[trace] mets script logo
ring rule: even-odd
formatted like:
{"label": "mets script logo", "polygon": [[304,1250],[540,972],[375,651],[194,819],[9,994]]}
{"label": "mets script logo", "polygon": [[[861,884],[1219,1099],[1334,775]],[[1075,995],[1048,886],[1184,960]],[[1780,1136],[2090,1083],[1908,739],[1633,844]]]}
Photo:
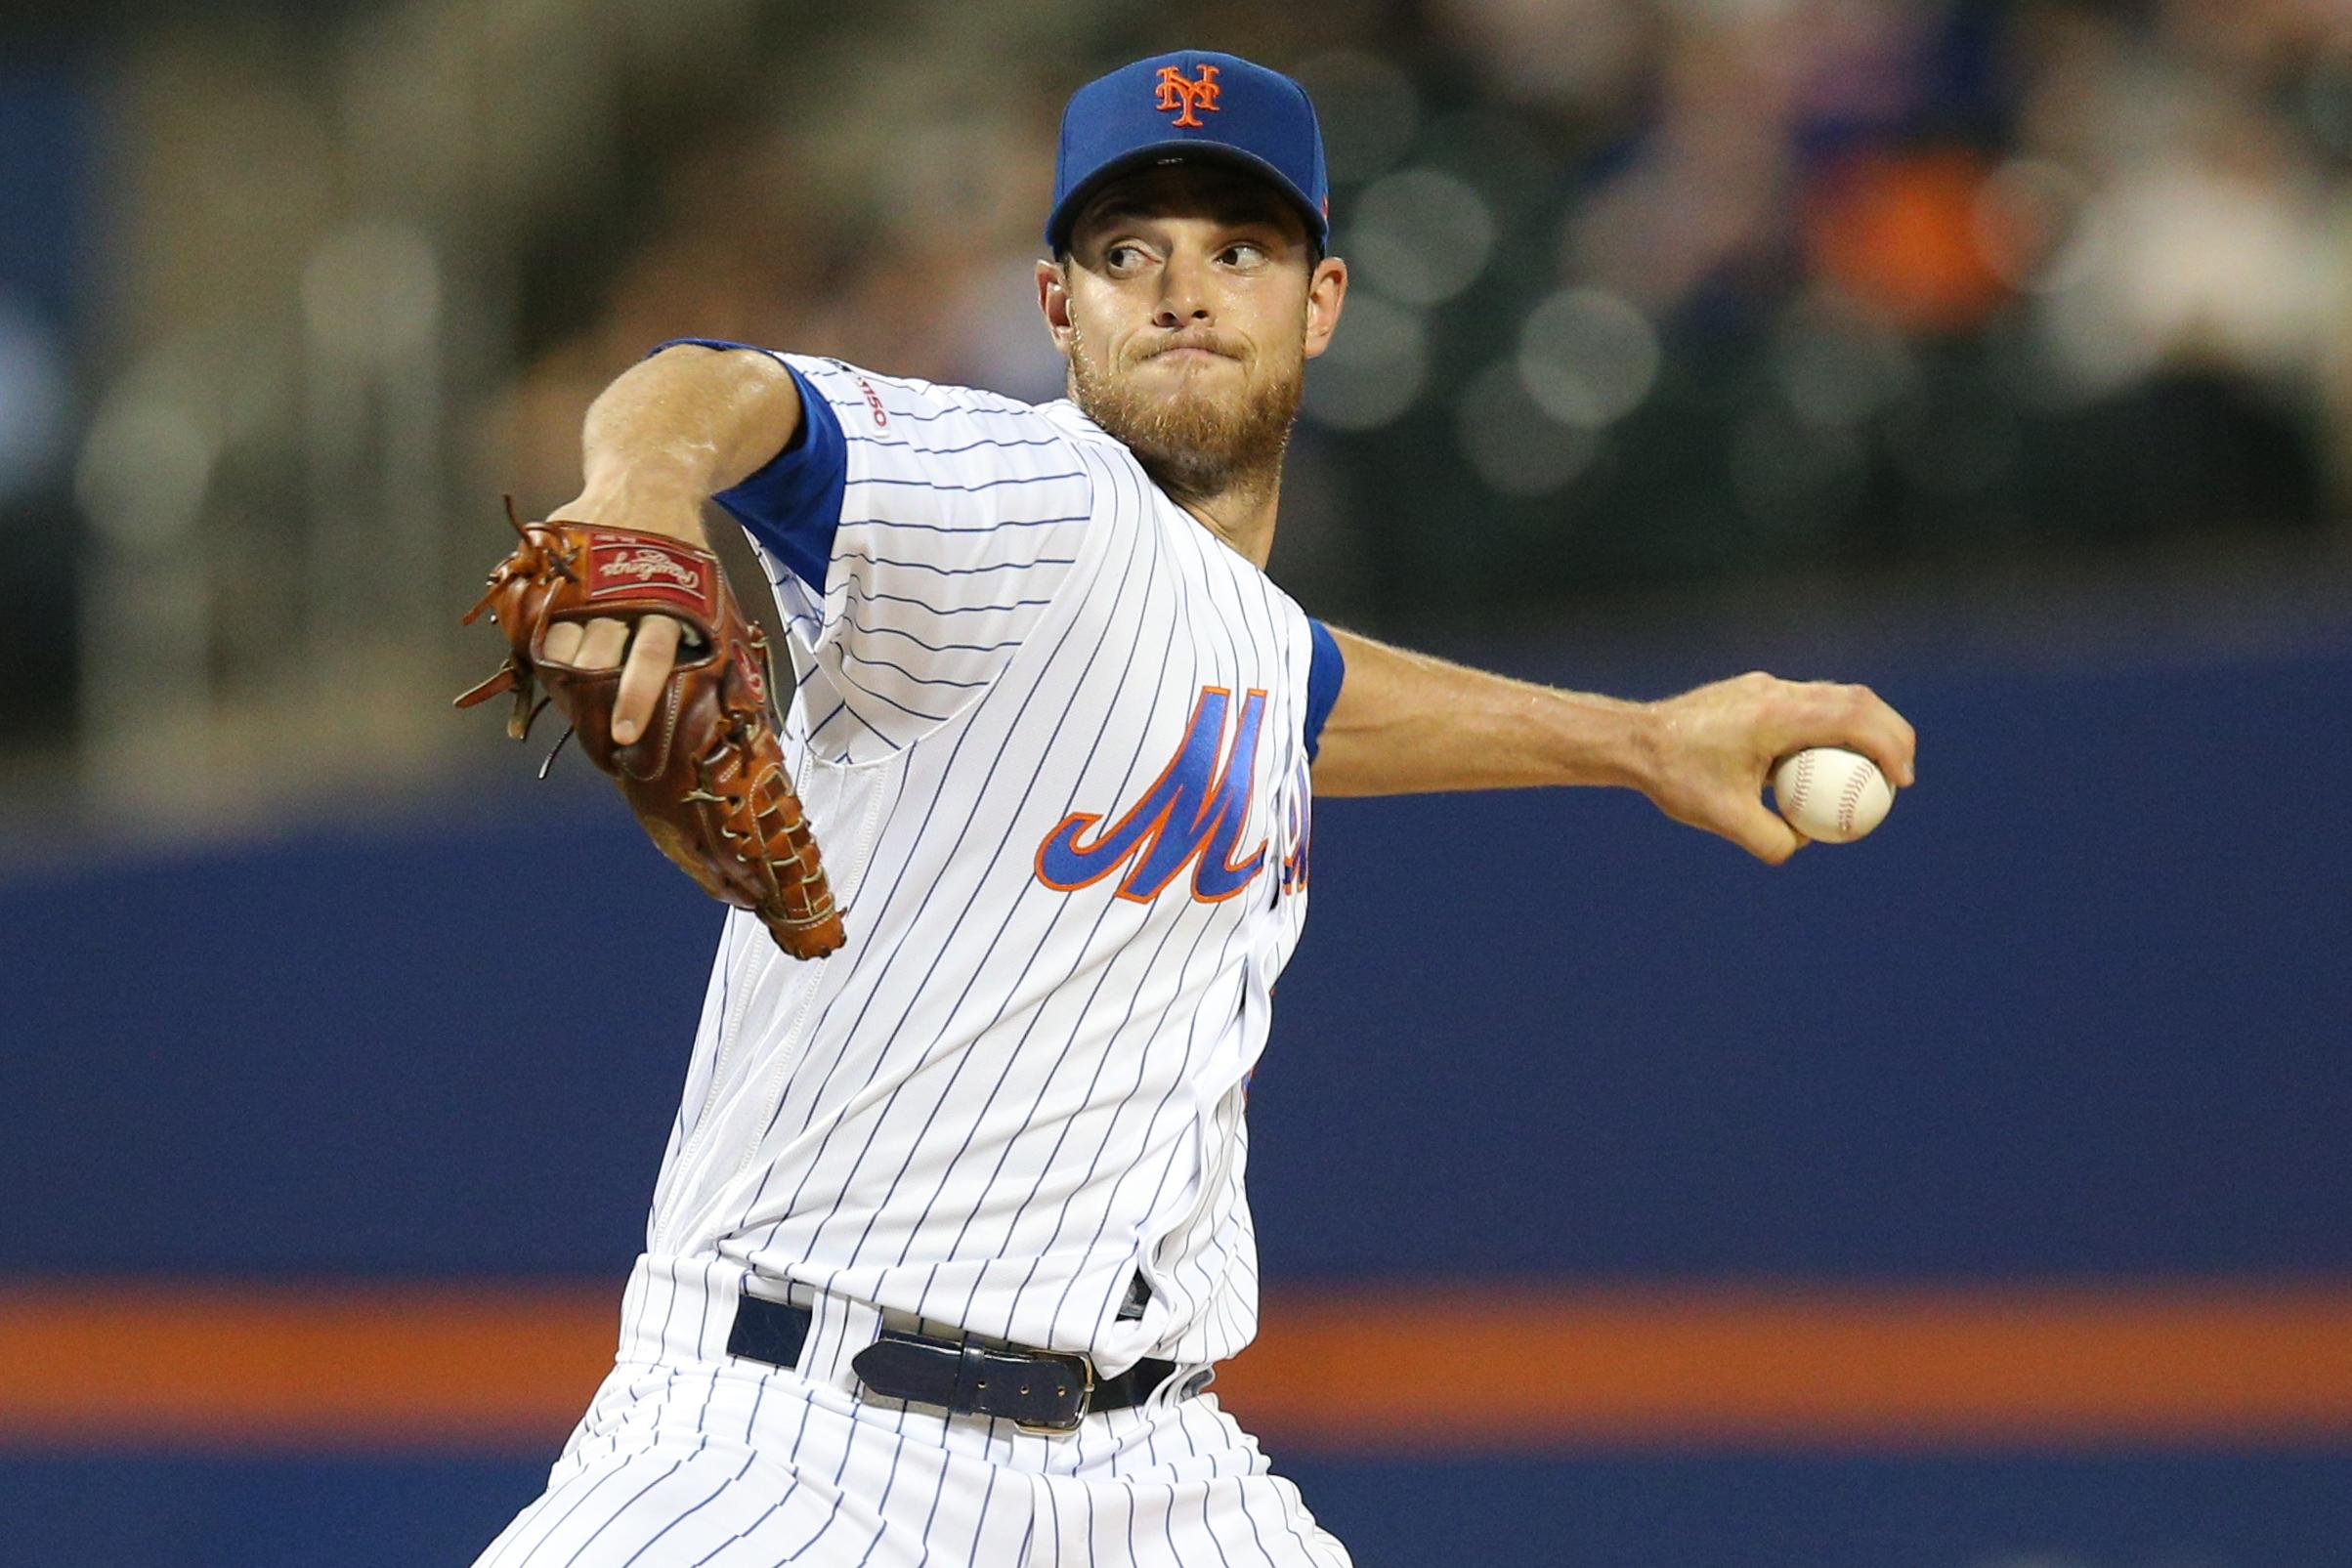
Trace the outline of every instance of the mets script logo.
{"label": "mets script logo", "polygon": [[1231,692],[1204,686],[1176,753],[1143,796],[1111,826],[1101,827],[1102,814],[1071,813],[1041,842],[1035,862],[1039,880],[1062,892],[1084,888],[1125,869],[1116,896],[1148,903],[1189,867],[1193,899],[1219,902],[1243,891],[1265,866],[1266,846],[1263,839],[1244,857],[1236,854],[1247,820],[1267,695],[1262,690],[1245,694],[1228,751],[1223,747]]}
{"label": "mets script logo", "polygon": [[1198,127],[1205,123],[1195,116],[1195,110],[1219,112],[1218,66],[1204,64],[1199,67],[1197,80],[1186,80],[1176,65],[1164,66],[1158,71],[1156,106],[1162,110],[1182,110],[1173,124],[1179,127]]}

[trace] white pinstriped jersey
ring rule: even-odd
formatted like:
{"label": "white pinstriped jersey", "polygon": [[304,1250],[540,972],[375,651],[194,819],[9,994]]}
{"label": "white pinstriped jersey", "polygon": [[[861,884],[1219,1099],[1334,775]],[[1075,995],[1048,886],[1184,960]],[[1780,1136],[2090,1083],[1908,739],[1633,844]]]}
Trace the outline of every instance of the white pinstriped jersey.
{"label": "white pinstriped jersey", "polygon": [[[1204,1363],[1233,1354],[1255,1333],[1258,1267],[1244,1188],[1246,1085],[1267,1038],[1271,992],[1305,914],[1311,667],[1328,707],[1320,629],[1262,572],[1156,489],[1128,450],[1065,402],[1041,406],[791,356],[809,414],[795,447],[720,500],[746,522],[771,574],[800,681],[784,729],[788,757],[847,916],[848,946],[823,962],[792,962],[743,913],[726,923],[648,1230],[652,1254],[723,1258],[756,1273],[1035,1346],[1091,1351],[1108,1374],[1146,1356]],[[1119,1314],[1138,1273],[1150,1293],[1140,1319]]]}

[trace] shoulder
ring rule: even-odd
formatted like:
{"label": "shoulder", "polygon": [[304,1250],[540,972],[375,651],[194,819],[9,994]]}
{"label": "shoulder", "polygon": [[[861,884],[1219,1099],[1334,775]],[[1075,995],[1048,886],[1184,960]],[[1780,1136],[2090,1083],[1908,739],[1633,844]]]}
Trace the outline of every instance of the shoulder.
{"label": "shoulder", "polygon": [[916,445],[933,445],[925,426],[969,424],[1034,427],[1039,439],[1062,439],[1062,427],[1036,404],[983,389],[885,374],[833,358],[787,354],[779,357],[829,403],[835,414],[858,432]]}

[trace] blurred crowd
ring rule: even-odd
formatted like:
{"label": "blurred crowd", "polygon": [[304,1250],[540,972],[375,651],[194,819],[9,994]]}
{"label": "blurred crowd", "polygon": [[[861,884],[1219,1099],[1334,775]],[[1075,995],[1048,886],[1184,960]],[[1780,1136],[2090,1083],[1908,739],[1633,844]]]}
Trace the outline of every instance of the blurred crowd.
{"label": "blurred crowd", "polygon": [[[1385,622],[1638,581],[2312,525],[2339,516],[2352,464],[2352,11],[2331,0],[2179,0],[1979,6],[1901,0],[1436,0],[1317,18],[1252,44],[1304,79],[1322,110],[1335,188],[1336,249],[1353,269],[1347,316],[1332,354],[1311,372],[1283,563],[1304,591]],[[563,489],[584,399],[647,345],[683,333],[739,337],[1039,399],[1058,392],[1060,370],[1036,318],[1031,274],[1065,69],[997,69],[973,92],[961,36],[876,54],[818,102],[791,93],[679,153],[658,185],[659,223],[618,262],[598,312],[536,355],[501,429],[535,486]],[[1167,39],[1104,38],[1103,60]]]}
{"label": "blurred crowd", "polygon": [[1797,573],[1899,572],[1941,562],[2108,562],[2155,541],[2338,540],[2352,487],[2352,8],[2332,0],[1346,0],[1308,9],[1208,0],[1173,15],[1090,0],[912,0],[850,11],[763,0],[251,0],[223,14],[157,8],[140,27],[10,49],[0,71],[0,525],[26,594],[0,646],[33,696],[0,727],[0,754],[21,759],[77,737],[80,774],[161,798],[205,780],[231,797],[258,768],[331,773],[331,755],[438,767],[456,738],[430,703],[469,651],[436,626],[495,544],[493,495],[543,510],[574,493],[580,413],[598,389],[654,344],[680,335],[737,338],[1043,400],[1061,390],[1032,283],[1061,101],[1080,80],[1157,49],[1219,46],[1295,72],[1322,111],[1350,297],[1333,351],[1310,368],[1274,570],[1317,613],[1406,638],[1648,585]]}

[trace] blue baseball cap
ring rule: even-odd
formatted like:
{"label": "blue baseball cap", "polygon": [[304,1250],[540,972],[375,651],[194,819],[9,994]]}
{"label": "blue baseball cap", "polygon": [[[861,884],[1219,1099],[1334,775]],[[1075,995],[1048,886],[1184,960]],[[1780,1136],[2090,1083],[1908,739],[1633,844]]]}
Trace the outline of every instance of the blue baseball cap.
{"label": "blue baseball cap", "polygon": [[1234,56],[1207,51],[1179,51],[1130,64],[1082,87],[1071,98],[1061,121],[1053,200],[1044,234],[1048,250],[1061,251],[1080,209],[1110,180],[1154,164],[1198,161],[1236,167],[1265,180],[1298,207],[1318,244],[1329,244],[1328,184],[1320,127],[1307,95],[1296,80]]}

